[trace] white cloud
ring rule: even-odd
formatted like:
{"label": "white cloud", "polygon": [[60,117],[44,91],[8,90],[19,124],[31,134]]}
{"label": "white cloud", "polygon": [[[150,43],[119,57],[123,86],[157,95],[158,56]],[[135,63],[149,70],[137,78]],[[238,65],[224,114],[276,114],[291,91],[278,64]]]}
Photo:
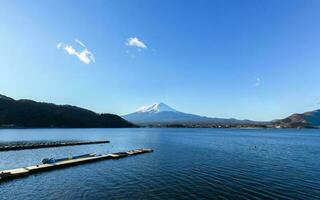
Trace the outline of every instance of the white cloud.
{"label": "white cloud", "polygon": [[83,47],[86,48],[86,47],[80,40],[76,39],[75,38],[75,42],[76,42]]}
{"label": "white cloud", "polygon": [[254,84],[254,87],[259,87],[261,83],[261,79],[260,78],[256,78],[256,80]]}
{"label": "white cloud", "polygon": [[134,46],[140,48],[146,49],[147,47],[143,42],[136,37],[130,37],[132,38],[128,38],[127,41],[126,45],[129,46]]}
{"label": "white cloud", "polygon": [[80,60],[81,61],[86,64],[90,64],[91,62],[95,62],[95,59],[93,53],[90,52],[87,48],[80,40],[76,39],[75,42],[77,42],[83,49],[81,51],[77,51],[74,47],[68,44],[65,44],[61,42],[57,44],[57,48],[65,50],[69,55],[73,55],[79,58]]}

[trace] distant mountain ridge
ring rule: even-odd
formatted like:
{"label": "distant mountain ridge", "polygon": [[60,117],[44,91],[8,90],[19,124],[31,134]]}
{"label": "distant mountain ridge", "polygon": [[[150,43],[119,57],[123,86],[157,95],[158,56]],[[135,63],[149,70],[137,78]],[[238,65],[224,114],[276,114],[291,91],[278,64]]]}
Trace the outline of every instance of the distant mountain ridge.
{"label": "distant mountain ridge", "polygon": [[124,115],[122,117],[127,120],[140,125],[152,125],[156,124],[165,125],[175,124],[194,125],[219,124],[256,124],[258,123],[253,121],[247,120],[239,120],[231,118],[232,119],[217,118],[213,118],[191,114],[186,113],[178,111],[172,108],[164,103],[155,103],[148,106],[144,106],[139,109],[135,112],[130,114]]}
{"label": "distant mountain ridge", "polygon": [[51,127],[76,128],[109,128],[132,127],[138,127],[134,124],[145,126],[159,127],[223,127],[234,127],[239,128],[246,127],[279,128],[320,128],[320,109],[300,114],[294,114],[283,119],[266,122],[258,122],[258,121],[218,118],[214,118],[181,112],[176,110],[169,106],[163,103],[157,103],[139,108],[136,112],[122,116],[123,118],[113,114],[99,114],[89,110],[74,106],[68,105],[58,105],[50,103],[43,103],[25,99],[17,100],[0,94],[0,128],[16,127],[23,128],[47,128]]}
{"label": "distant mountain ridge", "polygon": [[286,118],[279,120],[275,121],[274,124],[280,127],[287,128],[304,128],[308,127],[313,128],[319,128],[320,126],[320,109],[317,110],[308,112],[307,112],[300,114],[294,114]]}
{"label": "distant mountain ridge", "polygon": [[99,114],[89,110],[74,106],[66,105],[58,105],[50,103],[42,103],[30,100],[15,100],[0,94],[0,127],[4,127],[39,128],[59,127],[72,128],[109,128],[132,127],[136,126],[116,115],[112,114]]}
{"label": "distant mountain ridge", "polygon": [[320,109],[318,110],[307,112],[300,114],[294,114],[286,118],[278,120],[274,120],[267,122],[263,122],[247,120],[240,120],[232,118],[228,119],[222,118],[214,118],[192,114],[190,114],[178,111],[163,103],[155,103],[148,106],[144,106],[140,108],[135,112],[121,116],[125,119],[133,123],[144,126],[149,126],[172,127],[170,126],[179,127],[239,127],[237,128],[246,127],[276,128],[320,128]]}

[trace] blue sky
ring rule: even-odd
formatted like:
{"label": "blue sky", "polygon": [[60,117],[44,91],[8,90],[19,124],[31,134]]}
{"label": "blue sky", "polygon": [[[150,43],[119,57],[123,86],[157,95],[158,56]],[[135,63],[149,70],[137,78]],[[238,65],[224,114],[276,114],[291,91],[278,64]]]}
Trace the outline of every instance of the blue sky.
{"label": "blue sky", "polygon": [[232,117],[242,119],[269,120],[284,117],[295,112],[302,112],[320,108],[320,78],[320,1],[314,0],[242,0],[179,1],[167,0],[62,1],[19,1],[3,0],[0,4],[0,52],[1,64],[0,93],[17,99],[26,98],[41,101],[75,105],[101,112],[124,114],[131,112],[143,105],[158,102],[164,102],[178,110],[191,113],[215,117]]}

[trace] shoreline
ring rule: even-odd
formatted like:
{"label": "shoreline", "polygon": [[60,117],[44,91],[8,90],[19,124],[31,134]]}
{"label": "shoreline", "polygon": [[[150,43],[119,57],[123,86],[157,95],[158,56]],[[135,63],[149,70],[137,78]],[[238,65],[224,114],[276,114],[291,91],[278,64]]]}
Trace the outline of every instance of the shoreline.
{"label": "shoreline", "polygon": [[283,127],[279,128],[275,127],[205,127],[207,126],[199,127],[172,127],[160,126],[158,127],[142,126],[140,127],[84,127],[86,128],[80,127],[32,127],[28,128],[24,127],[11,127],[13,128],[0,127],[0,130],[20,130],[39,129],[86,129],[142,129],[168,129],[215,129],[248,129],[246,130],[255,129],[320,129],[320,127]]}

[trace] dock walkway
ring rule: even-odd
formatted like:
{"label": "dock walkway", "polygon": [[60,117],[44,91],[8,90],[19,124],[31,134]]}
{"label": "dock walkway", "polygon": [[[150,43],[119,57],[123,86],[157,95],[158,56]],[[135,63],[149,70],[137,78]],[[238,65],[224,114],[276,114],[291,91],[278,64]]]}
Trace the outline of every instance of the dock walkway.
{"label": "dock walkway", "polygon": [[66,146],[85,145],[96,144],[109,143],[109,141],[105,140],[101,140],[97,141],[74,141],[48,142],[33,143],[17,144],[0,145],[0,151],[11,151],[16,150],[35,149],[44,148],[61,147]]}
{"label": "dock walkway", "polygon": [[47,171],[54,170],[60,168],[70,167],[71,166],[78,165],[90,162],[93,162],[101,160],[106,160],[117,159],[140,154],[151,152],[154,150],[150,149],[137,149],[135,150],[131,150],[126,152],[122,152],[107,154],[101,154],[97,155],[93,154],[91,156],[78,158],[74,159],[69,159],[52,163],[48,164],[40,164],[32,166],[14,169],[0,171],[0,182],[7,180],[23,177],[36,173],[43,171]]}

